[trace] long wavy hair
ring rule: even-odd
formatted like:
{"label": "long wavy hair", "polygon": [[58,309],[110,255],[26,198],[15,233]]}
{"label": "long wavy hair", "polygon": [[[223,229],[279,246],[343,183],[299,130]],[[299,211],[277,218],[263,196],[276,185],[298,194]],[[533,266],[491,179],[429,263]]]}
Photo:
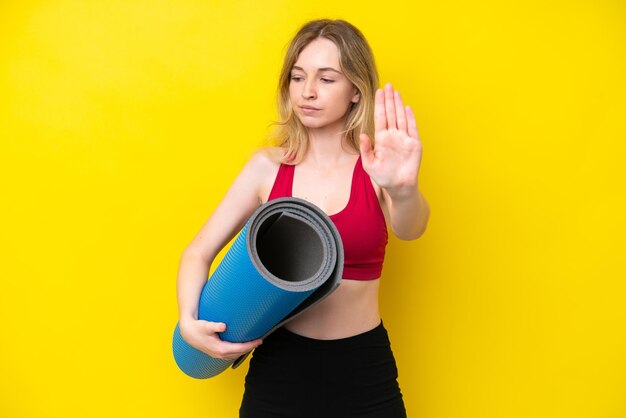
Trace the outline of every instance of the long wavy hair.
{"label": "long wavy hair", "polygon": [[366,132],[373,141],[374,135],[374,97],[379,84],[378,75],[373,54],[369,45],[360,30],[348,22],[340,19],[322,19],[310,21],[302,26],[289,44],[280,75],[277,92],[277,100],[279,120],[271,123],[275,127],[268,138],[271,143],[284,149],[281,161],[290,164],[299,164],[308,148],[309,140],[307,128],[302,124],[294,112],[290,98],[289,89],[292,68],[302,50],[311,42],[320,37],[328,39],[336,45],[339,51],[340,69],[360,93],[359,102],[350,104],[345,128],[342,132],[342,138],[355,150],[359,153],[359,135]]}

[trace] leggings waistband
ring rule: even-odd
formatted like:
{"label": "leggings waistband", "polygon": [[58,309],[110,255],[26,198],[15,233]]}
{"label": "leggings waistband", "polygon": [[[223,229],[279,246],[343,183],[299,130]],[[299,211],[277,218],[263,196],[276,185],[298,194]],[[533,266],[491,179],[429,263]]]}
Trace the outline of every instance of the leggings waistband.
{"label": "leggings waistband", "polygon": [[267,338],[286,341],[299,346],[316,349],[331,349],[348,347],[371,343],[380,343],[381,341],[388,342],[388,336],[382,320],[379,324],[370,330],[352,336],[336,339],[328,339],[330,340],[317,339],[297,334],[282,327],[278,329]]}

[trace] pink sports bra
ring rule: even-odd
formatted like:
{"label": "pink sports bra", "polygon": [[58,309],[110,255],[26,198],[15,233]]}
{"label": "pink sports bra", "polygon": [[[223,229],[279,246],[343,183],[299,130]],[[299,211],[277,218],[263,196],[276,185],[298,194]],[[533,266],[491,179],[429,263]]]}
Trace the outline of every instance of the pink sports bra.
{"label": "pink sports bra", "polygon": [[[379,278],[381,275],[388,238],[388,233],[384,215],[369,176],[362,167],[361,155],[359,156],[353,171],[350,196],[346,207],[341,211],[329,216],[337,228],[341,237],[344,249],[344,263],[343,278],[354,280],[371,280]],[[295,165],[281,164],[267,201],[280,197],[291,197],[295,169]]]}

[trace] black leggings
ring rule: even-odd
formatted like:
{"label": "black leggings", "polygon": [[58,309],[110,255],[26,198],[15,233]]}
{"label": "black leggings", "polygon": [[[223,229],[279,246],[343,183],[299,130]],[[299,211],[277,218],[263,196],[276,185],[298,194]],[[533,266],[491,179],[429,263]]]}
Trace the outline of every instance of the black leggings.
{"label": "black leggings", "polygon": [[253,352],[248,373],[245,380],[245,389],[240,410],[240,418],[263,418],[270,417],[303,418],[309,417],[322,418],[340,417],[387,418],[406,417],[405,407],[397,380],[397,368],[386,329],[382,322],[371,330],[354,336],[332,340],[321,340],[305,337],[280,328],[265,339],[262,345]]}

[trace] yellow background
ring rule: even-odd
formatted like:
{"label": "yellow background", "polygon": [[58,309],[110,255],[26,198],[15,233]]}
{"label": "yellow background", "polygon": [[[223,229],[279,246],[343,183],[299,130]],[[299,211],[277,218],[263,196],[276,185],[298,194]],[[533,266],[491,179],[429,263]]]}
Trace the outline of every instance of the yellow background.
{"label": "yellow background", "polygon": [[247,365],[209,380],[190,379],[177,368],[171,352],[171,337],[177,318],[175,283],[180,253],[203,224],[255,147],[261,145],[275,112],[275,86],[287,42],[305,20],[324,17],[348,19],[363,31],[374,50],[382,82],[392,82],[415,111],[424,151],[419,184],[433,211],[426,234],[413,243],[390,239],[380,303],[400,372],[400,382],[410,417],[439,418],[579,417],[610,418],[626,417],[626,352],[624,174],[626,127],[626,4],[622,1],[387,1],[367,5],[360,1],[74,1],[3,1],[0,5],[0,322],[0,417],[235,417],[239,406]]}

